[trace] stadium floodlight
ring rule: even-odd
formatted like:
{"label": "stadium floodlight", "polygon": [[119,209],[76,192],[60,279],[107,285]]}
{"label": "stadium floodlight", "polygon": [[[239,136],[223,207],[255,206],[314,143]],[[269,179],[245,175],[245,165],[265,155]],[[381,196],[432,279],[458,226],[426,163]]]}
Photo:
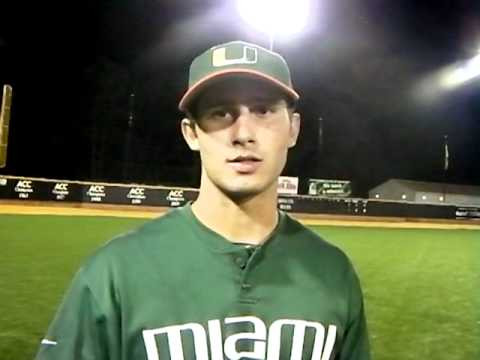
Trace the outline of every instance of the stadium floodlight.
{"label": "stadium floodlight", "polygon": [[275,36],[280,35],[287,35],[296,34],[302,31],[306,25],[310,11],[310,4],[309,0],[237,0],[237,9],[242,18],[251,26],[260,31],[267,34],[270,38],[270,49],[273,50],[273,44]]}
{"label": "stadium floodlight", "polygon": [[460,85],[480,76],[480,54],[479,54],[465,63],[465,65],[457,68],[451,72],[445,75],[443,82],[444,87],[448,88],[452,88]]}

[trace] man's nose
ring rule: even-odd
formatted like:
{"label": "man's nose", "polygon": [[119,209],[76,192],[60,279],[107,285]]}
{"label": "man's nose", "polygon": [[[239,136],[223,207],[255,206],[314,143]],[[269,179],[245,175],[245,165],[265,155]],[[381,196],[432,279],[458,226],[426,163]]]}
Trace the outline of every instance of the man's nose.
{"label": "man's nose", "polygon": [[241,105],[237,107],[236,116],[237,114],[233,127],[233,139],[233,144],[243,144],[254,143],[256,140],[254,128],[255,124],[252,118],[252,114],[248,106]]}

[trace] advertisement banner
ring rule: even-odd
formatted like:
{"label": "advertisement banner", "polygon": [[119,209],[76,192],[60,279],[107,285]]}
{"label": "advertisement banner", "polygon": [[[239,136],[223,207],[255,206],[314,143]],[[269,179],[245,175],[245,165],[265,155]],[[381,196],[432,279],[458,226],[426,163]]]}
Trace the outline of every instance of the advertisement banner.
{"label": "advertisement banner", "polygon": [[480,207],[458,207],[456,210],[455,214],[457,219],[472,219],[479,220],[480,218]]}
{"label": "advertisement banner", "polygon": [[298,194],[298,177],[279,176],[278,181],[278,194],[282,195],[285,194],[295,195]]}
{"label": "advertisement banner", "polygon": [[[0,175],[0,200],[73,202],[78,203],[117,204],[139,206],[144,205],[149,206],[178,207],[196,199],[199,190],[193,189],[146,185],[97,183],[73,181],[29,178]],[[455,206],[379,201],[337,197],[350,195],[350,182],[344,181],[310,179],[310,196],[306,195],[285,194],[278,197],[278,208],[283,211],[300,213],[380,216],[411,218],[419,217],[437,219],[467,219],[475,221],[480,219],[480,207]],[[293,192],[298,188],[298,178],[288,178],[280,183],[283,188]],[[311,195],[323,195],[323,197]]]}
{"label": "advertisement banner", "polygon": [[314,196],[342,197],[349,197],[351,194],[351,181],[336,180],[316,179],[309,179],[309,189],[308,194]]}
{"label": "advertisement banner", "polygon": [[119,204],[123,205],[176,207],[185,205],[188,201],[194,201],[198,195],[198,190],[192,189],[176,188],[172,188],[160,186],[153,186],[129,184],[117,184],[82,182],[71,182],[67,180],[59,180],[41,179],[5,176],[0,176],[0,199],[23,200],[34,200],[64,202],[71,202],[105,204]]}
{"label": "advertisement banner", "polygon": [[[82,186],[78,184],[74,183],[70,183],[65,181],[59,181],[55,182],[46,182],[50,187],[49,191],[42,200],[53,200],[61,202],[63,201],[70,202],[81,202],[83,198],[82,190],[83,190]],[[42,183],[37,181],[36,183]]]}

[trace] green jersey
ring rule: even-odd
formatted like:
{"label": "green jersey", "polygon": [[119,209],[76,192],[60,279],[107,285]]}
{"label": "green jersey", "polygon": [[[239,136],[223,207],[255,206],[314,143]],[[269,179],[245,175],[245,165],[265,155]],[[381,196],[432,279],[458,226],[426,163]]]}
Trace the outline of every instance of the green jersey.
{"label": "green jersey", "polygon": [[91,256],[78,271],[39,349],[36,360],[96,359],[127,360],[145,359],[152,360],[295,359],[334,359],[363,360],[370,359],[362,295],[358,279],[352,266],[344,253],[284,213],[280,213],[278,225],[267,241],[261,245],[251,248],[232,243],[199,222],[188,204],[148,223],[134,231],[113,239]]}

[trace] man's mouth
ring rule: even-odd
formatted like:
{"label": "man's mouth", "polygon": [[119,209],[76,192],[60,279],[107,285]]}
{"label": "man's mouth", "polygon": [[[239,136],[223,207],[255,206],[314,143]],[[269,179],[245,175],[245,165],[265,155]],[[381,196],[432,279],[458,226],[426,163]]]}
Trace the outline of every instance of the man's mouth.
{"label": "man's mouth", "polygon": [[229,159],[228,162],[237,162],[254,161],[260,161],[262,160],[258,157],[253,155],[240,155],[242,156],[238,156],[232,159]]}
{"label": "man's mouth", "polygon": [[227,161],[232,167],[236,172],[243,174],[249,174],[255,172],[259,166],[262,160],[258,157],[253,155],[243,155],[227,160]]}

